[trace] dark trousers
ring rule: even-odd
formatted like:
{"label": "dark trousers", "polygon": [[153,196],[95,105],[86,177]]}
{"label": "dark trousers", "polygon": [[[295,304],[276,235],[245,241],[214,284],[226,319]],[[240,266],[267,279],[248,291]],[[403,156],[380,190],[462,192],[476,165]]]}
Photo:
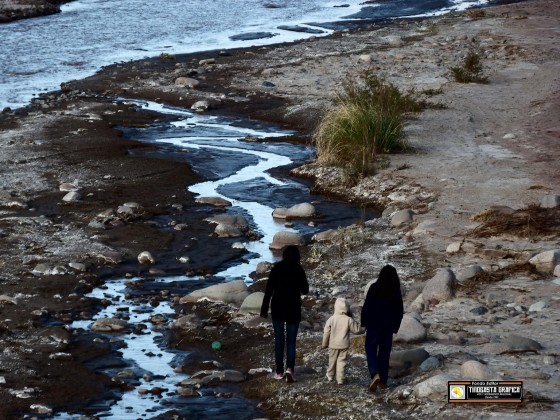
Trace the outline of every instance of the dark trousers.
{"label": "dark trousers", "polygon": [[365,348],[369,372],[371,377],[378,373],[381,379],[382,383],[386,384],[388,379],[390,353],[392,346],[392,331],[389,329],[384,329],[369,327],[366,332]]}
{"label": "dark trousers", "polygon": [[295,368],[296,350],[296,340],[299,323],[288,323],[282,320],[272,319],[275,337],[275,353],[276,373],[282,374],[284,371],[284,348],[286,345],[286,368],[291,368],[292,370]]}

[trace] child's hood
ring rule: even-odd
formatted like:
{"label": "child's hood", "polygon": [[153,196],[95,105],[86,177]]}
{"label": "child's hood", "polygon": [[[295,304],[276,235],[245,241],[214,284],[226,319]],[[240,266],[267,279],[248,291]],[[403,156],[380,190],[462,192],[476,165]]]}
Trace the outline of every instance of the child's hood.
{"label": "child's hood", "polygon": [[347,301],[343,298],[337,298],[335,302],[334,309],[335,316],[336,315],[345,315],[347,314],[349,310],[349,306]]}

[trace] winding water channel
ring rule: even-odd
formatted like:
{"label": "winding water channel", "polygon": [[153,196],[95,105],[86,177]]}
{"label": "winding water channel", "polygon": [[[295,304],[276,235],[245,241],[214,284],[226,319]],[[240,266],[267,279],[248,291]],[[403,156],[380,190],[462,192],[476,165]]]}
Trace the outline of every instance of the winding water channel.
{"label": "winding water channel", "polygon": [[[169,145],[178,149],[219,154],[218,159],[196,159],[196,152],[191,163],[194,169],[206,174],[207,180],[187,187],[195,196],[217,196],[233,202],[227,211],[242,215],[249,220],[252,229],[263,235],[260,239],[243,243],[248,252],[242,259],[219,270],[213,277],[219,281],[244,280],[251,283],[249,275],[261,261],[275,261],[269,246],[275,233],[288,230],[297,232],[308,237],[316,231],[351,223],[361,217],[361,210],[317,196],[310,197],[307,186],[289,178],[277,179],[269,174],[271,169],[308,159],[313,150],[305,146],[273,141],[244,141],[247,136],[258,139],[284,137],[291,133],[275,127],[257,126],[249,127],[247,122],[220,117],[195,114],[189,111],[168,107],[152,102],[136,102],[146,109],[177,117],[176,122],[135,132],[134,137],[146,142]],[[129,289],[130,283],[141,283],[147,279],[137,278],[108,280],[103,287],[93,291],[89,296],[110,301],[110,305],[98,313],[93,320],[74,322],[70,328],[89,330],[97,318],[118,318],[127,320],[131,332],[115,335],[107,334],[107,340],[123,340],[122,356],[129,368],[104,368],[104,372],[113,377],[124,371],[133,371],[135,389],[124,393],[120,400],[97,404],[98,416],[122,419],[154,418],[178,407],[189,414],[189,418],[208,418],[209,409],[213,418],[253,418],[257,411],[252,403],[236,397],[225,399],[215,398],[209,395],[201,388],[199,397],[186,399],[176,393],[177,384],[189,376],[174,370],[187,354],[166,348],[162,333],[175,313],[169,302],[162,301],[155,309],[148,303],[149,295]],[[321,213],[320,228],[301,222],[290,227],[271,218],[274,208],[291,205],[311,197]],[[156,283],[159,290],[179,283],[183,293],[199,288],[207,280],[199,277],[174,276],[149,279],[151,290]],[[155,388],[166,390],[160,395],[141,391]],[[239,165],[223,164],[223,153]],[[79,418],[63,412],[57,418]]]}

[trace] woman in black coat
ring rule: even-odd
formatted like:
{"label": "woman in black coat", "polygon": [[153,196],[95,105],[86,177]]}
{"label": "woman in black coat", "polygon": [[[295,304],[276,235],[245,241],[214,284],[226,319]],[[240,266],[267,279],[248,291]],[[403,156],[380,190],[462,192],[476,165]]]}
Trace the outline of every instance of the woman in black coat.
{"label": "woman in black coat", "polygon": [[301,320],[301,295],[308,293],[309,287],[306,275],[300,263],[300,253],[296,246],[291,245],[285,248],[282,260],[274,265],[270,273],[260,313],[261,317],[267,318],[270,303],[272,320],[275,337],[275,358],[276,368],[275,379],[282,379],[284,375],[284,347],[286,343],[286,382],[293,382],[295,378],[294,373],[296,354],[296,340],[299,324]]}
{"label": "woman in black coat", "polygon": [[375,392],[379,384],[385,388],[388,378],[389,362],[392,345],[392,334],[398,332],[403,315],[403,304],[400,286],[400,281],[396,269],[390,265],[386,265],[381,270],[377,282],[371,285],[367,293],[361,314],[361,326],[366,329],[365,349],[371,380],[369,391]]}

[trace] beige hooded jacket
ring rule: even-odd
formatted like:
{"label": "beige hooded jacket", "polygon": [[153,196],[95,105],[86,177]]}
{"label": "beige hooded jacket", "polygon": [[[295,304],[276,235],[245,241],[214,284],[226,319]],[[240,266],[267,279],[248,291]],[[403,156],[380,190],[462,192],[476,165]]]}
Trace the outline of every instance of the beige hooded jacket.
{"label": "beige hooded jacket", "polygon": [[348,316],[349,310],[349,306],[346,300],[342,298],[337,298],[334,308],[335,314],[328,319],[324,328],[324,332],[322,346],[323,348],[340,349],[346,349],[350,346],[349,338],[350,332],[356,334],[360,332],[360,328],[359,325],[352,317]]}

